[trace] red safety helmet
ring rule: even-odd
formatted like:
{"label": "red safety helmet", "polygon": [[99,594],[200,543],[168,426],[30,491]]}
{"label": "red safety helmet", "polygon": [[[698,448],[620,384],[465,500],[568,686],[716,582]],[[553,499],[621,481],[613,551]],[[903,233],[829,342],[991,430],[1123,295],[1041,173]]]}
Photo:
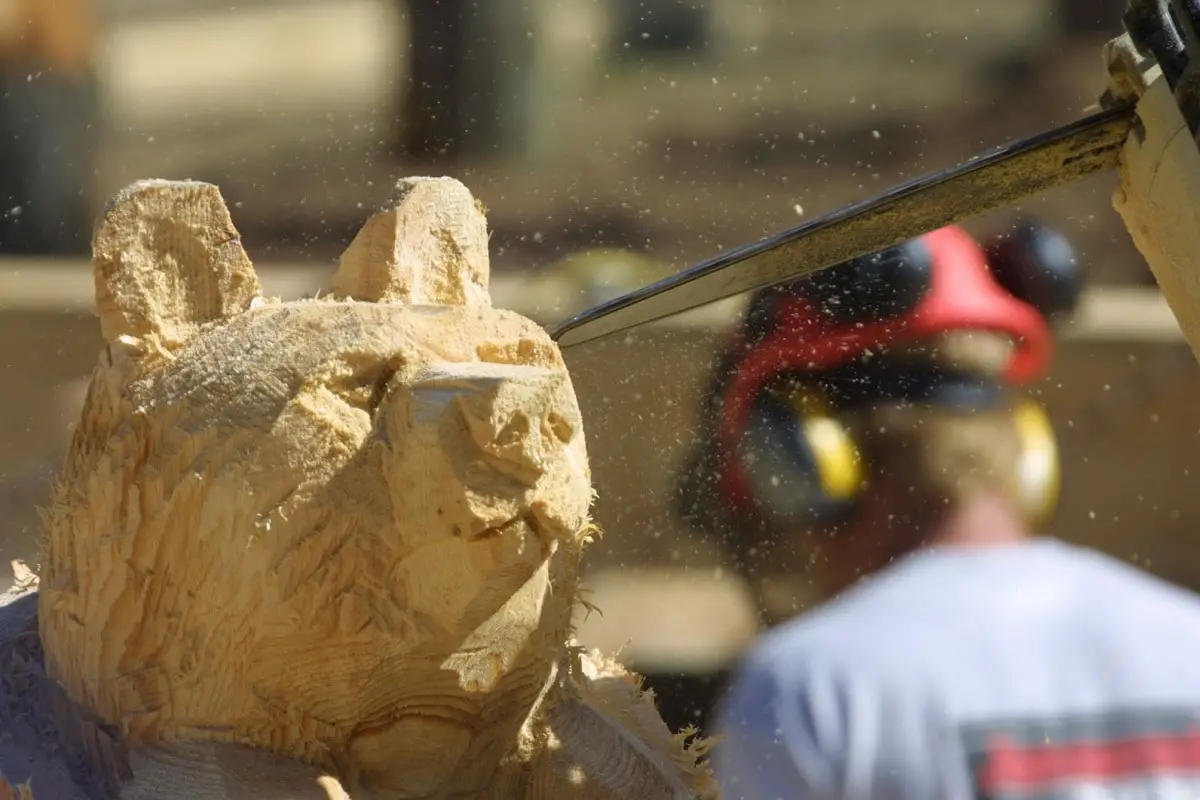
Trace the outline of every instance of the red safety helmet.
{"label": "red safety helmet", "polygon": [[958,226],[945,227],[894,248],[824,270],[810,277],[761,291],[752,299],[745,323],[735,334],[713,389],[709,453],[693,466],[713,471],[707,481],[733,510],[744,509],[751,498],[744,471],[735,457],[748,419],[761,394],[783,376],[798,373],[827,373],[890,345],[916,342],[954,331],[988,331],[1008,336],[1016,345],[1002,376],[1006,383],[1018,384],[1041,377],[1048,369],[1054,346],[1049,318],[1075,306],[1082,283],[1074,251],[1063,235],[1039,225],[1022,221],[1009,234],[996,238],[985,248]]}

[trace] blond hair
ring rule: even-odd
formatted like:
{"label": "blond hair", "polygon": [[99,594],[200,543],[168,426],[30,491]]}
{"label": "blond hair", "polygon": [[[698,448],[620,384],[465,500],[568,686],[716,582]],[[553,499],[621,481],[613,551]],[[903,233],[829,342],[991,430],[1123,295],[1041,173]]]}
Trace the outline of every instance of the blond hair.
{"label": "blond hair", "polygon": [[[946,407],[908,404],[875,408],[862,412],[853,423],[875,474],[907,491],[917,513],[941,514],[980,494],[997,493],[1014,497],[1023,444],[1012,407],[960,410]],[[955,368],[985,376],[997,377],[1007,364],[1012,345],[1009,339],[992,333],[974,332],[954,332],[887,355],[896,359],[951,362]]]}

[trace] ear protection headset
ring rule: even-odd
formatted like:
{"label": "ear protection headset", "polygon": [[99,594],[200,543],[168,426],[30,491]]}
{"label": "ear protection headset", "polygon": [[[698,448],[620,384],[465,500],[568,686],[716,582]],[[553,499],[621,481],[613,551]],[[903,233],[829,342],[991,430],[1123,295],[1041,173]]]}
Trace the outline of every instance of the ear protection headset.
{"label": "ear protection headset", "polygon": [[[867,486],[869,467],[844,415],[868,403],[925,403],[965,408],[1010,407],[1021,442],[1020,465],[1012,481],[1013,496],[1034,527],[1049,520],[1057,499],[1059,480],[1057,451],[1051,426],[1043,410],[1029,398],[1014,402],[1011,386],[1041,375],[1049,363],[1053,343],[1047,318],[1074,308],[1082,283],[1075,253],[1062,234],[1024,220],[1007,235],[992,240],[986,250],[960,228],[947,227],[895,247],[756,294],[711,390],[709,441],[684,473],[678,498],[684,518],[703,528],[716,516],[764,524],[770,529],[790,529],[840,519],[851,512]],[[987,380],[934,367],[864,360],[865,353],[955,330],[988,331],[1007,335],[1016,346],[1001,380]]]}
{"label": "ear protection headset", "polygon": [[907,365],[902,373],[880,363],[866,362],[822,378],[788,382],[760,394],[747,420],[736,465],[753,507],[742,511],[753,513],[774,530],[798,530],[815,523],[838,521],[849,515],[869,485],[868,457],[846,417],[866,404],[924,404],[973,410],[1007,408],[1021,445],[1017,468],[1009,487],[1011,497],[1033,528],[1047,523],[1057,502],[1059,487],[1057,447],[1046,413],[1031,399],[1014,397],[1012,390],[995,381],[929,369],[915,373]]}

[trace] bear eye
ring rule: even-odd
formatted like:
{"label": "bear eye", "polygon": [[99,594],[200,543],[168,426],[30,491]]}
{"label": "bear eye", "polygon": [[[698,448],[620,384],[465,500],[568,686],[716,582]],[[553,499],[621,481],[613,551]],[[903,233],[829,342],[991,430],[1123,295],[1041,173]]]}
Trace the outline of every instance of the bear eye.
{"label": "bear eye", "polygon": [[376,357],[366,357],[356,358],[351,356],[344,358],[334,370],[328,384],[329,388],[353,407],[361,410],[373,417],[387,395],[389,383],[403,364],[403,358],[397,357],[380,362]]}

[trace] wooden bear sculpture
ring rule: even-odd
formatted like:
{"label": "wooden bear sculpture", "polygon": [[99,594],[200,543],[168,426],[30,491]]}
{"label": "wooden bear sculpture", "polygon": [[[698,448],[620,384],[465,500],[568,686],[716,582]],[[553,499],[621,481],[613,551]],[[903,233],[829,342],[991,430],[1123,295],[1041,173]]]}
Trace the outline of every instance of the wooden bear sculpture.
{"label": "wooden bear sculpture", "polygon": [[105,342],[45,525],[43,568],[9,597],[0,615],[0,767],[15,797],[26,783],[36,800],[79,798],[247,800],[318,798],[567,798],[671,800],[717,797],[701,744],[669,731],[637,679],[611,660],[573,645],[571,625],[581,553],[589,540],[590,472],[579,408],[560,352],[544,331],[528,319],[489,305],[487,228],[482,209],[462,184],[448,178],[402,180],[392,206],[371,218],[342,257],[328,296],[291,302],[265,298],[217,188],[197,182],[140,181],[108,205],[93,240],[97,308]]}

